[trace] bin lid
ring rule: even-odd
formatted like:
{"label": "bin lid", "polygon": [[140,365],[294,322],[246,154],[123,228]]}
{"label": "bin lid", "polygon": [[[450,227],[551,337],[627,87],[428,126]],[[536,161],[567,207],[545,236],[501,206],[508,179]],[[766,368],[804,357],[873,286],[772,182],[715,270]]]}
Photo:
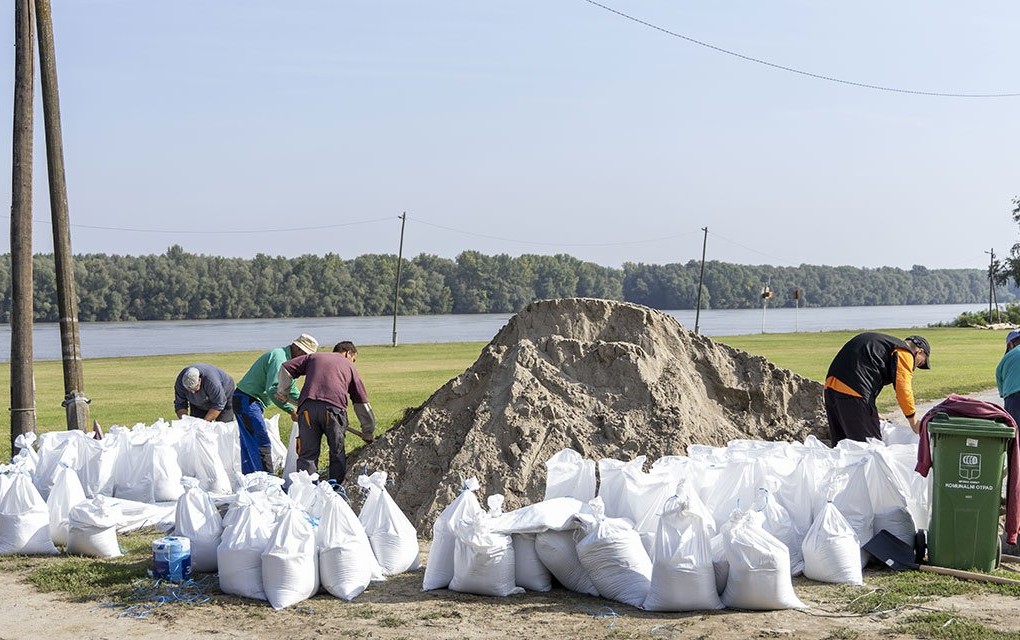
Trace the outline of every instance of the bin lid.
{"label": "bin lid", "polygon": [[994,420],[975,418],[952,416],[942,413],[937,413],[928,424],[928,431],[933,434],[966,435],[981,437],[990,437],[1011,438],[1015,436],[1015,432],[1013,428],[1003,423]]}

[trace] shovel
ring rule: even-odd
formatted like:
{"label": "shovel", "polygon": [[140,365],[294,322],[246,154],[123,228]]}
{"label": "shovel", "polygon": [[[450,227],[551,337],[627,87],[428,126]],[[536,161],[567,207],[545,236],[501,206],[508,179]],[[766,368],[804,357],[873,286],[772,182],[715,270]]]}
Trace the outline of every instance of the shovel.
{"label": "shovel", "polygon": [[1011,585],[1020,585],[1020,581],[981,573],[920,564],[916,561],[914,548],[883,529],[862,547],[888,567],[897,571],[912,569],[955,577],[961,579]]}

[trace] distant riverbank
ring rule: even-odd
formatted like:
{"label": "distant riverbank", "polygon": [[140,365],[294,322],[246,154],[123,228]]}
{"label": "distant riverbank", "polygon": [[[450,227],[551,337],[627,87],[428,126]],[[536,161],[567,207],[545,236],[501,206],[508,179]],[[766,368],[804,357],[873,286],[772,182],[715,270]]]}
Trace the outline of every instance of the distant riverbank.
{"label": "distant riverbank", "polygon": [[[359,317],[81,323],[82,354],[86,358],[256,350],[287,343],[301,333],[311,333],[324,345],[347,339],[359,344],[392,344],[393,317]],[[712,336],[889,328],[923,327],[940,322],[947,323],[963,312],[983,309],[982,304],[900,306],[780,308],[724,310],[702,310],[698,321],[699,333]],[[488,342],[513,315],[509,314],[462,314],[458,315],[400,316],[397,322],[397,343]],[[34,331],[34,350],[36,360],[60,359],[61,355],[58,324],[36,324]],[[0,360],[9,361],[11,338],[9,325],[0,325]],[[696,319],[694,310],[665,311],[693,331]]]}

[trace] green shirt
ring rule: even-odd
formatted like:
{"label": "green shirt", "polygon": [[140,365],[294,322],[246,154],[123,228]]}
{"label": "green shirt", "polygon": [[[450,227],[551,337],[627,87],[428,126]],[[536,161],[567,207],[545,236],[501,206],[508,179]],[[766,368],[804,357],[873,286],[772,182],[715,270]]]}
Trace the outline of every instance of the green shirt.
{"label": "green shirt", "polygon": [[296,382],[292,382],[288,394],[291,402],[281,403],[274,396],[278,387],[277,377],[280,369],[285,361],[289,359],[289,347],[271,349],[260,356],[237,384],[236,389],[258,399],[266,408],[271,403],[288,413],[296,412],[296,403],[299,397],[299,390]]}

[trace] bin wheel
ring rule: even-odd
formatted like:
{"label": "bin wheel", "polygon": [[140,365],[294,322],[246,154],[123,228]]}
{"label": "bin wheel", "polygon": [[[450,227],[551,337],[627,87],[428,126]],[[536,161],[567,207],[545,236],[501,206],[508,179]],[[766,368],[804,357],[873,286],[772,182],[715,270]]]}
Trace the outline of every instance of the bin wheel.
{"label": "bin wheel", "polygon": [[914,560],[916,564],[923,564],[927,553],[927,532],[923,529],[916,530],[914,541]]}

